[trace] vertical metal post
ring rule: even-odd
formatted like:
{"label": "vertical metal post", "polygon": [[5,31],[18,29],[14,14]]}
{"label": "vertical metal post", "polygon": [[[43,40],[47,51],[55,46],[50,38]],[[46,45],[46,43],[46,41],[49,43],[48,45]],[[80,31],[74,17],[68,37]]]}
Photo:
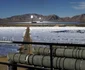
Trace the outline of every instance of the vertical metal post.
{"label": "vertical metal post", "polygon": [[53,49],[51,44],[50,46],[50,62],[51,70],[53,70],[53,58],[52,51]]}
{"label": "vertical metal post", "polygon": [[10,64],[16,64],[16,66],[10,66],[9,64],[8,69],[9,70],[17,70],[17,63],[15,62],[9,61]]}

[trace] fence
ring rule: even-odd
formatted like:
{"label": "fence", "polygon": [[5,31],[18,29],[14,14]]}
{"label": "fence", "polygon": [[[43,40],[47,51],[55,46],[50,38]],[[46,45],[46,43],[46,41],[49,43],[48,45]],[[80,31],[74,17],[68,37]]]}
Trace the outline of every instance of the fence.
{"label": "fence", "polygon": [[[52,51],[53,48],[52,47],[53,45],[62,46],[70,46],[81,47],[85,47],[85,44],[76,44],[62,43],[51,43],[37,42],[27,42],[13,41],[0,41],[0,43],[4,43],[11,44],[9,43],[14,44],[28,44],[41,45],[48,45],[50,48],[50,70],[53,70],[53,58],[52,60],[53,56]],[[31,69],[29,70],[37,69],[44,70],[49,68],[44,68],[38,67],[27,65],[23,65],[15,63],[11,63],[10,61],[10,63],[4,62],[0,62],[0,64],[7,65],[9,69],[10,70],[17,70],[17,67],[21,67]],[[59,70],[61,70],[60,68]]]}

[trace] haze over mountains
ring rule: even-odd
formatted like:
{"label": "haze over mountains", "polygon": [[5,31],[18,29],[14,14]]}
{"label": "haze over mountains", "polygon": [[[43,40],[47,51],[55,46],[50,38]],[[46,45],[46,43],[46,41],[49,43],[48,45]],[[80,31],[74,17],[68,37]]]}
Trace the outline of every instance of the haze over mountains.
{"label": "haze over mountains", "polygon": [[[36,14],[24,14],[22,15],[18,15],[6,18],[2,19],[0,19],[0,23],[3,22],[28,22],[32,20],[30,17],[32,15],[34,16],[33,21],[52,21],[65,22],[85,22],[85,14],[77,15],[76,15],[72,17],[63,17],[63,18],[56,15],[55,14],[46,16],[44,15]],[[38,18],[41,17],[41,19]]]}

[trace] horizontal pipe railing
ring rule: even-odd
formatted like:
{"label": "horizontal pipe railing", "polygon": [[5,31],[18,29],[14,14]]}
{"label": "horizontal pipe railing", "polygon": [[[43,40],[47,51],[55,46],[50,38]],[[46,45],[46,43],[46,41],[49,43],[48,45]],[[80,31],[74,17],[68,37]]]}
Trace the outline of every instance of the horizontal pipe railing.
{"label": "horizontal pipe railing", "polygon": [[0,43],[3,43],[14,44],[12,43],[17,44],[29,44],[42,45],[51,45],[64,46],[70,46],[81,47],[85,47],[85,44],[79,44],[67,43],[52,43],[40,42],[29,42],[17,41],[0,41]]}
{"label": "horizontal pipe railing", "polygon": [[13,64],[6,62],[0,62],[0,64],[10,66],[14,66],[24,68],[37,69],[43,69],[48,70],[49,68],[37,67],[32,66],[28,65],[17,64]]}

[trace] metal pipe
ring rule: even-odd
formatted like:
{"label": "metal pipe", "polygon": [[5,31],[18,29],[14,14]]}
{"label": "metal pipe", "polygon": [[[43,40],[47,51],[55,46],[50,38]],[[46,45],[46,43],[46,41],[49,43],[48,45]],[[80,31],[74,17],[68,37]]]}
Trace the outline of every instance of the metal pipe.
{"label": "metal pipe", "polygon": [[8,70],[17,70],[17,63],[12,61],[9,61],[10,64],[15,64],[12,66],[8,65]]}
{"label": "metal pipe", "polygon": [[53,59],[52,50],[52,48],[53,50],[52,45],[50,45],[50,62],[51,70],[53,70]]}
{"label": "metal pipe", "polygon": [[[19,59],[19,58],[17,58],[13,60],[11,59],[11,57],[9,57],[9,60],[13,62],[20,63],[19,61],[21,61],[21,63],[25,64],[26,61],[28,65],[40,66],[40,67],[47,67],[47,68],[51,68],[51,70],[53,70],[53,68],[58,68],[58,69],[67,69],[68,70],[70,69],[70,70],[74,70],[74,69],[76,70],[77,69],[77,70],[85,70],[85,60],[75,59],[74,58],[61,58],[62,57],[42,56],[42,55],[27,55],[28,57],[24,57],[25,58],[24,61],[23,60],[20,60],[21,58]],[[19,59],[19,61],[16,61],[17,59]],[[19,55],[20,56],[20,54]],[[16,54],[15,54],[16,55]],[[22,55],[22,54],[21,54]],[[15,58],[15,57],[14,57]],[[52,59],[51,59],[52,58]],[[69,63],[69,64],[68,64]]]}
{"label": "metal pipe", "polygon": [[0,41],[0,43],[6,43],[10,44],[8,43],[20,44],[29,44],[42,45],[51,45],[64,46],[70,46],[81,47],[85,47],[85,44],[78,44],[66,43],[52,43],[40,42],[29,42],[17,41]]}

